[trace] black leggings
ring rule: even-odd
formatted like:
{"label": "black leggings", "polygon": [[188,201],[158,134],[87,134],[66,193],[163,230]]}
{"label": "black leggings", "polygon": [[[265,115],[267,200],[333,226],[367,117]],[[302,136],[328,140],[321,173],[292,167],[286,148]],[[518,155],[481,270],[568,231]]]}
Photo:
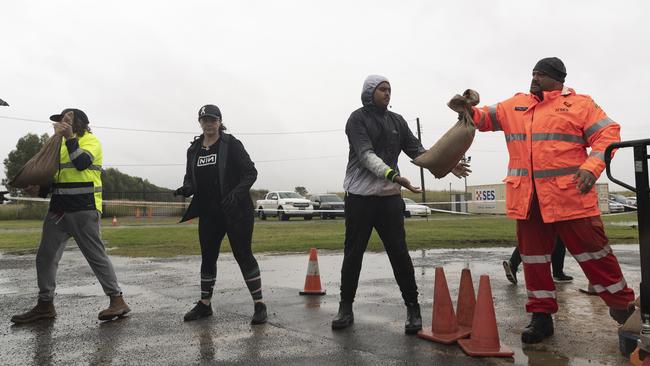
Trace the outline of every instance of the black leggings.
{"label": "black leggings", "polygon": [[345,233],[344,256],[341,272],[341,302],[353,302],[355,297],[364,253],[374,227],[382,241],[392,267],[394,275],[406,304],[418,304],[418,294],[412,261],[410,257],[405,239],[404,220],[405,205],[400,195],[388,196],[363,196],[347,194],[345,200]]}
{"label": "black leggings", "polygon": [[223,238],[227,234],[233,254],[239,266],[250,293],[254,300],[262,300],[261,278],[258,264],[252,253],[251,245],[254,222],[254,215],[246,216],[236,224],[228,224],[226,217],[221,213],[206,215],[200,216],[198,225],[202,259],[201,266],[201,299],[208,299],[212,297],[213,289],[216,279],[217,268],[216,264]]}

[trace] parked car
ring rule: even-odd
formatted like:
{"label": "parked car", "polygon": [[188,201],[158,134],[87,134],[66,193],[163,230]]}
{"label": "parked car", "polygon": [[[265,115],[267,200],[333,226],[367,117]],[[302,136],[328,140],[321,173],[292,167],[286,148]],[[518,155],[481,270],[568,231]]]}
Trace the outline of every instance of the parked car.
{"label": "parked car", "polygon": [[292,216],[302,217],[306,220],[311,220],[313,215],[313,207],[311,202],[296,192],[288,191],[273,191],[266,194],[264,199],[256,201],[258,216],[261,220],[265,220],[269,216],[276,216],[283,221],[287,221]]}
{"label": "parked car", "polygon": [[630,197],[626,197],[627,199],[627,203],[629,206],[633,206],[636,207],[637,205],[637,197],[632,196]]}
{"label": "parked car", "polygon": [[622,204],[616,201],[611,201],[610,199],[609,203],[609,207],[610,213],[614,213],[623,212],[625,211],[625,206]]}
{"label": "parked car", "polygon": [[[625,212],[626,211],[631,211],[635,209],[635,208],[628,204],[628,197],[626,197],[620,194],[610,194],[609,197],[609,201],[611,202],[613,201],[618,203],[622,205]],[[611,208],[610,206],[610,210],[611,212]]]}
{"label": "parked car", "polygon": [[[338,195],[334,194],[314,194],[316,195],[311,195],[310,200],[313,207],[314,211],[322,211],[320,212],[315,212],[314,215],[318,216],[322,219],[334,218],[339,217],[344,217],[344,201]],[[326,212],[331,211],[333,212]]]}
{"label": "parked car", "polygon": [[403,198],[405,205],[405,209],[404,216],[406,217],[417,216],[426,217],[431,214],[431,209],[424,205],[418,204],[411,199],[407,198]]}

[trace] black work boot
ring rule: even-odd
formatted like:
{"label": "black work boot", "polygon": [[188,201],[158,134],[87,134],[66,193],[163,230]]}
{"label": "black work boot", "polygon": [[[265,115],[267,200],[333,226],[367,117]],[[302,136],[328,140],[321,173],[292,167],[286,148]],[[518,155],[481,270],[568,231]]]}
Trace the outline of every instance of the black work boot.
{"label": "black work boot", "polygon": [[11,319],[12,322],[18,324],[22,324],[34,322],[38,320],[45,319],[52,319],[56,317],[56,312],[52,301],[43,301],[39,299],[36,306],[27,312],[20,314],[14,315]]}
{"label": "black work boot", "polygon": [[553,281],[556,283],[565,283],[573,281],[574,278],[573,277],[568,275],[563,272],[558,273],[560,274],[554,274],[553,277]]}
{"label": "black work boot", "polygon": [[522,331],[521,339],[523,343],[537,343],[548,337],[552,336],[554,332],[553,321],[551,314],[547,313],[533,313],[531,323]]}
{"label": "black work boot", "polygon": [[411,303],[407,305],[407,318],[405,324],[405,334],[414,334],[418,332],[418,331],[422,329],[422,319],[421,314],[420,307],[418,303]]}
{"label": "black work boot", "polygon": [[619,324],[622,325],[626,323],[627,319],[631,316],[635,309],[634,307],[629,307],[625,309],[617,309],[609,307],[609,313],[612,318]]}
{"label": "black work boot", "polygon": [[256,325],[263,324],[267,322],[267,310],[266,305],[262,302],[255,302],[254,309],[254,314],[251,321],[251,325]]}
{"label": "black work boot", "polygon": [[338,313],[334,319],[332,320],[331,327],[336,330],[346,328],[351,325],[354,321],[354,317],[352,307],[352,302],[339,302],[339,308]]}
{"label": "black work boot", "polygon": [[197,320],[201,318],[207,317],[212,315],[213,313],[211,306],[211,304],[207,304],[207,305],[200,301],[198,301],[195,307],[185,314],[184,321],[192,321]]}
{"label": "black work boot", "polygon": [[509,260],[507,261],[503,261],[503,265],[506,277],[513,284],[517,284],[518,282],[516,275],[516,268],[513,272],[512,264]]}

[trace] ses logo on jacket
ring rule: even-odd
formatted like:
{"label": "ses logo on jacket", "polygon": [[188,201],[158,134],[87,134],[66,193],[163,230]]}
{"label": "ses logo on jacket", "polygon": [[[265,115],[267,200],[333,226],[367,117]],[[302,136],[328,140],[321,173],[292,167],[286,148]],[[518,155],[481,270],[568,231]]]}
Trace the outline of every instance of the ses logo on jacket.
{"label": "ses logo on jacket", "polygon": [[197,165],[198,167],[210,165],[215,165],[217,161],[217,154],[213,154],[205,156],[200,156],[198,160]]}

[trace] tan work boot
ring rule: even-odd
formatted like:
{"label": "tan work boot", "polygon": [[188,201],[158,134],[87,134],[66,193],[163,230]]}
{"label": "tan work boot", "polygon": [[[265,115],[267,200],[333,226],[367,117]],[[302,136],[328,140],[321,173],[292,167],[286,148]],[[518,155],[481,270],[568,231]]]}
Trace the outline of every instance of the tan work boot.
{"label": "tan work boot", "polygon": [[11,319],[12,322],[18,324],[22,324],[34,322],[38,320],[45,319],[52,319],[56,317],[56,312],[52,301],[43,301],[39,299],[36,306],[29,311],[21,314],[14,315]]}
{"label": "tan work boot", "polygon": [[110,296],[110,304],[108,308],[101,311],[98,315],[98,319],[104,321],[111,320],[117,317],[123,316],[132,310],[128,306],[123,299],[122,294],[117,296]]}

